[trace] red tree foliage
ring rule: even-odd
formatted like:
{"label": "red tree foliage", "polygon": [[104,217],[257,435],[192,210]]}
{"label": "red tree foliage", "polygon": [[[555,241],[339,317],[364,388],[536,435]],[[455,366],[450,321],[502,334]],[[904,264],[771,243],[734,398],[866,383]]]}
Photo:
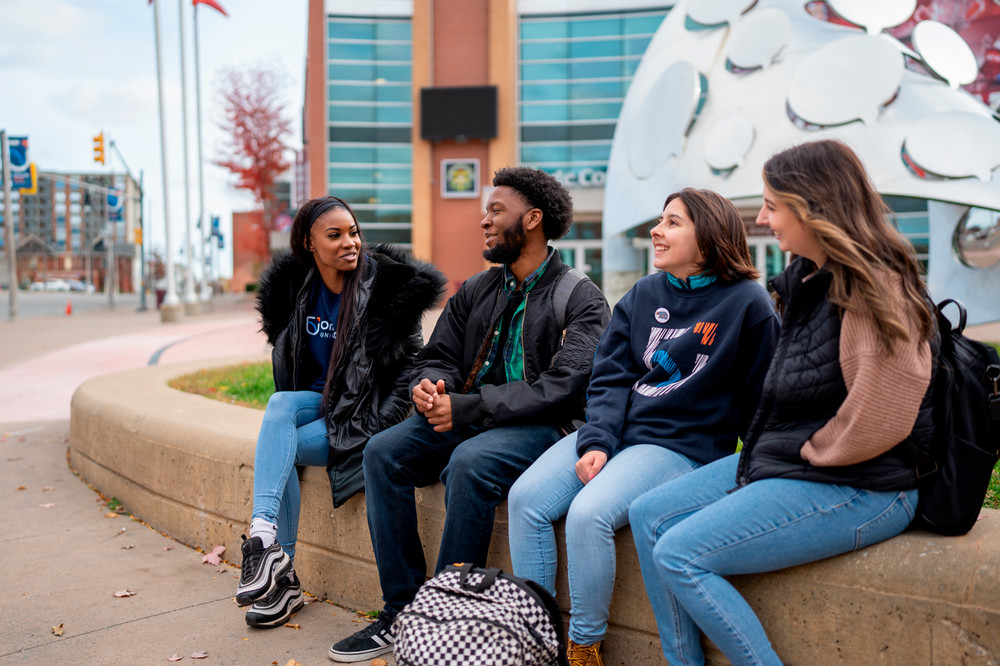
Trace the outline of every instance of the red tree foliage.
{"label": "red tree foliage", "polygon": [[280,77],[273,71],[259,65],[244,69],[229,68],[222,71],[217,80],[217,88],[223,102],[224,118],[218,125],[228,134],[228,140],[214,163],[228,169],[237,176],[235,188],[249,191],[264,211],[264,221],[268,230],[273,230],[275,212],[272,207],[275,197],[273,189],[276,178],[291,166],[286,154],[288,149],[285,139],[291,134],[291,121],[283,116],[284,107],[279,98],[283,87]]}

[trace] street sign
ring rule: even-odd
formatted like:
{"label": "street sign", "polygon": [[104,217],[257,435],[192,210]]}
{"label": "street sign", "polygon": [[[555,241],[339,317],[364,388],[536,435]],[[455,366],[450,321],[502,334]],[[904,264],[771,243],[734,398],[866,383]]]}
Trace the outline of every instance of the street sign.
{"label": "street sign", "polygon": [[11,185],[12,189],[30,189],[32,184],[28,154],[28,137],[8,137],[9,151],[9,164],[12,176]]}

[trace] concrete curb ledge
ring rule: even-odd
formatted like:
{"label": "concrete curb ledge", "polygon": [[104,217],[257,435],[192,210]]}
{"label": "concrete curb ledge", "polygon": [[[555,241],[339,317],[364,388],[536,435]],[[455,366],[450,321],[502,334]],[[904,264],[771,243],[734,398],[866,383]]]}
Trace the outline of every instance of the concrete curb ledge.
{"label": "concrete curb ledge", "polygon": [[[731,578],[759,614],[778,651],[787,662],[798,664],[996,664],[1000,659],[1000,512],[987,511],[969,536],[948,539],[916,531],[859,552],[771,574]],[[223,543],[229,561],[239,562],[240,534],[245,531],[251,510],[254,444],[263,413],[176,391],[165,384],[171,378],[203,368],[206,362],[125,371],[89,380],[74,393],[71,411],[71,460],[81,475],[106,495],[119,498],[135,516],[189,545],[208,549]],[[367,531],[364,497],[358,496],[334,512],[324,469],[308,468],[301,473],[303,506],[295,567],[307,591],[350,608],[366,610],[381,608],[378,580]],[[618,537],[618,577],[605,655],[607,664],[663,664],[654,623],[628,529]],[[428,562],[434,563],[444,514],[442,486],[417,490],[419,519]],[[506,507],[499,510],[489,563],[508,570]],[[569,605],[564,567],[558,577],[560,602]],[[725,663],[717,651],[709,650],[709,663]],[[220,366],[248,358],[214,360],[209,365]]]}

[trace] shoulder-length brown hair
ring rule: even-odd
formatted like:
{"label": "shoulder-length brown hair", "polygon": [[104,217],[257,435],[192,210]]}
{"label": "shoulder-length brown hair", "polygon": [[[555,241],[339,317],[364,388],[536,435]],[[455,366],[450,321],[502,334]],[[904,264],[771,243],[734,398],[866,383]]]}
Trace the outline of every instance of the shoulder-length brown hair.
{"label": "shoulder-length brown hair", "polygon": [[843,311],[857,312],[873,321],[881,346],[890,354],[898,341],[909,340],[908,328],[894,310],[891,286],[878,276],[886,270],[899,274],[902,280],[904,307],[917,324],[923,340],[933,335],[934,321],[912,247],[890,223],[888,208],[875,188],[859,158],[849,147],[839,141],[823,140],[799,145],[778,153],[764,163],[763,178],[768,187],[815,235],[827,258],[824,268],[833,275],[827,298]]}
{"label": "shoulder-length brown hair", "polygon": [[698,247],[704,259],[703,274],[714,275],[722,281],[731,283],[743,279],[756,280],[759,275],[751,256],[747,242],[745,225],[737,209],[730,201],[713,191],[693,188],[686,188],[668,195],[663,208],[676,198],[683,202],[694,225]]}

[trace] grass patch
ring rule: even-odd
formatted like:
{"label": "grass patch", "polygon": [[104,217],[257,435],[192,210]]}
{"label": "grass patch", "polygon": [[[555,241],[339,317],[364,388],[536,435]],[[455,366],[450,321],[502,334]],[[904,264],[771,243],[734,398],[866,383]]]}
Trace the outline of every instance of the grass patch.
{"label": "grass patch", "polygon": [[1000,509],[1000,462],[994,469],[991,477],[983,506],[992,509]]}
{"label": "grass patch", "polygon": [[235,365],[201,370],[197,372],[176,378],[167,383],[170,387],[183,391],[200,395],[225,402],[263,410],[269,398],[275,390],[270,362],[251,363],[245,362]]}

